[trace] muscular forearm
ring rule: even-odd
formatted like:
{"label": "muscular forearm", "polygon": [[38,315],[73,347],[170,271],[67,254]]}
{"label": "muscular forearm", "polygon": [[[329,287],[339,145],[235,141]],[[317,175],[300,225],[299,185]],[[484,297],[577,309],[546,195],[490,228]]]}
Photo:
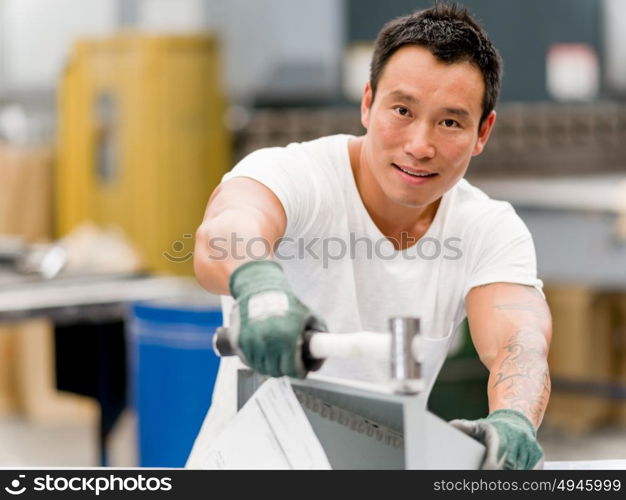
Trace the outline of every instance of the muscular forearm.
{"label": "muscular forearm", "polygon": [[206,290],[219,294],[229,294],[229,278],[235,269],[248,261],[270,259],[274,254],[274,247],[284,234],[286,225],[286,215],[278,198],[266,187],[254,180],[242,177],[229,180],[218,187],[211,197],[202,224],[197,231],[194,255],[194,268],[197,279]]}
{"label": "muscular forearm", "polygon": [[504,282],[490,284],[472,289],[466,299],[469,323],[473,341],[480,358],[489,370],[488,390],[490,414],[485,418],[474,421],[458,421],[457,426],[485,444],[488,449],[483,468],[510,469],[532,469],[540,466],[543,452],[536,438],[536,431],[542,420],[550,395],[550,381],[547,359],[552,330],[550,311],[542,293],[533,287]]}
{"label": "muscular forearm", "polygon": [[491,366],[488,388],[490,412],[499,409],[511,409],[519,411],[525,415],[538,427],[543,417],[550,393],[550,378],[547,360],[548,346],[545,333],[539,328],[535,326],[528,326],[517,329],[510,335],[499,351]]}
{"label": "muscular forearm", "polygon": [[229,294],[228,281],[231,274],[237,267],[250,260],[271,258],[273,254],[273,246],[277,238],[263,235],[265,228],[258,220],[260,216],[256,217],[250,211],[234,210],[224,212],[202,224],[196,234],[196,242],[194,256],[194,267],[196,276],[200,284],[208,291],[219,294]]}

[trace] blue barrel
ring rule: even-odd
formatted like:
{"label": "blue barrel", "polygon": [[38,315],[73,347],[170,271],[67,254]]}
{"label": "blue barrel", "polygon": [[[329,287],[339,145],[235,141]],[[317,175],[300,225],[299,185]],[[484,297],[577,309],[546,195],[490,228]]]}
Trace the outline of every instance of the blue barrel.
{"label": "blue barrel", "polygon": [[180,467],[184,466],[210,404],[220,359],[212,351],[212,338],[216,328],[222,324],[222,313],[217,305],[186,305],[180,302],[153,301],[132,304],[131,335],[131,393],[137,418],[138,436],[139,467]]}

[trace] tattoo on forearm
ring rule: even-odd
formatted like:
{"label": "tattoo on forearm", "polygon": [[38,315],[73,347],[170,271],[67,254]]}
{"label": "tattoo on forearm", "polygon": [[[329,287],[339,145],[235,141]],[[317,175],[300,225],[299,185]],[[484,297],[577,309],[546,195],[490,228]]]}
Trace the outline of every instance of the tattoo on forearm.
{"label": "tattoo on forearm", "polygon": [[517,410],[529,416],[536,424],[540,423],[547,404],[551,388],[545,343],[543,332],[539,328],[527,326],[521,329],[511,336],[505,347],[506,354],[498,366],[493,367],[491,378],[493,382],[491,389],[501,391],[501,398],[509,403],[509,408]]}

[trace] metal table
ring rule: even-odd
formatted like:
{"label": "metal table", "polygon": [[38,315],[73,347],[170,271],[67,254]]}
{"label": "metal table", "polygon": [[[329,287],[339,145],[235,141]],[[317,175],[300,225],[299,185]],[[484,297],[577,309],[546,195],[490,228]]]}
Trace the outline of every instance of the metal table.
{"label": "metal table", "polygon": [[75,276],[68,276],[47,280],[23,276],[6,271],[0,273],[0,321],[5,321],[44,316],[59,319],[66,317],[73,319],[79,318],[90,319],[95,314],[100,318],[109,314],[114,318],[122,318],[120,306],[135,301],[177,297],[198,289],[194,279],[188,278],[140,274]]}
{"label": "metal table", "polygon": [[[0,322],[11,322],[33,317],[47,317],[57,325],[68,325],[87,322],[96,324],[100,323],[126,320],[129,302],[162,299],[170,299],[205,294],[192,278],[148,275],[144,274],[116,275],[68,276],[47,280],[21,275],[5,270],[0,272]],[[97,396],[100,408],[99,437],[100,465],[108,465],[106,440],[119,414],[119,405],[111,406],[110,401],[103,401]]]}

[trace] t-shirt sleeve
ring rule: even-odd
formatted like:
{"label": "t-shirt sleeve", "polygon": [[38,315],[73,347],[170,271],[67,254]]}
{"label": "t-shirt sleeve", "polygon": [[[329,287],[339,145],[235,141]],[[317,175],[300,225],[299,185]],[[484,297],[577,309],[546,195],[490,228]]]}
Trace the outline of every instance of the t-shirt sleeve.
{"label": "t-shirt sleeve", "polygon": [[503,203],[501,207],[494,211],[493,216],[482,221],[480,230],[475,233],[476,239],[473,246],[473,254],[463,294],[464,298],[473,287],[498,282],[516,283],[536,287],[540,292],[543,284],[537,277],[536,255],[532,236],[524,223],[508,203]]}
{"label": "t-shirt sleeve", "polygon": [[306,156],[289,150],[289,148],[280,148],[276,147],[260,149],[248,155],[222,178],[222,183],[239,176],[253,179],[263,184],[275,194],[281,203],[285,211],[287,219],[286,234],[302,234],[311,223],[319,212],[320,208],[319,175],[313,175],[311,162]]}

